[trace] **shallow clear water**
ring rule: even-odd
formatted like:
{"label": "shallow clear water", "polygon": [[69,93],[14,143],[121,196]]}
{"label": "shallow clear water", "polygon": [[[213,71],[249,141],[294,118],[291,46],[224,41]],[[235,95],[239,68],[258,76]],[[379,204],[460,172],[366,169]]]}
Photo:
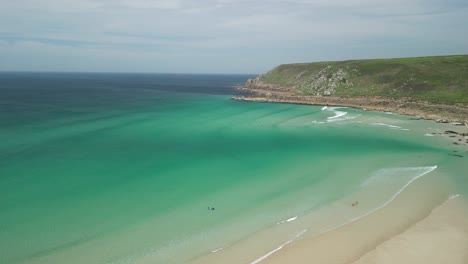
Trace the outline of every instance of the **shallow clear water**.
{"label": "shallow clear water", "polygon": [[[365,121],[365,117],[389,119],[388,115],[343,108],[325,108],[314,106],[236,102],[229,99],[235,91],[231,87],[242,83],[250,76],[227,75],[69,74],[1,73],[0,78],[0,235],[0,263],[133,263],[150,255],[154,263],[180,263],[219,248],[225,247],[292,217],[307,214],[362,187],[366,180],[380,173],[393,189],[380,197],[382,204],[410,178],[420,175],[418,168],[436,165],[459,186],[458,193],[466,190],[466,180],[457,171],[466,169],[466,158],[456,159],[448,155],[452,149],[437,139],[431,140],[405,127],[377,122]],[[390,117],[409,126],[423,126],[427,123],[410,123],[404,117]],[[384,168],[394,168],[389,172],[381,173]]]}

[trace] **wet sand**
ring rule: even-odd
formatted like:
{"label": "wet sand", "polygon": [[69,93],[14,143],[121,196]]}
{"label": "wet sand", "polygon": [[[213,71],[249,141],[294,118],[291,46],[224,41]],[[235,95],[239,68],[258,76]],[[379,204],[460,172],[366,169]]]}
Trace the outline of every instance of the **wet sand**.
{"label": "wet sand", "polygon": [[442,205],[433,210],[430,215],[404,232],[383,243],[373,250],[368,252],[352,264],[372,264],[376,263],[383,264],[398,263],[402,264],[419,263],[433,264],[440,263],[463,264],[468,262],[468,211],[464,202],[460,197],[449,200]]}
{"label": "wet sand", "polygon": [[[264,234],[256,234],[253,238],[242,241],[231,247],[189,262],[192,263],[246,263],[255,264],[262,263],[275,264],[296,263],[359,264],[382,263],[466,263],[466,256],[468,241],[468,208],[461,197],[453,197],[452,186],[438,170],[414,180],[387,204],[367,214],[368,208],[366,204],[372,203],[377,193],[356,193],[318,212],[314,215],[305,216],[291,223],[295,228],[287,229],[288,238],[279,243],[267,238],[272,230],[265,230]],[[353,220],[343,223],[343,215],[352,216],[355,209]],[[356,207],[350,204],[357,199],[361,202]],[[430,257],[436,253],[439,258]],[[309,225],[303,230],[305,222]],[[334,215],[334,219],[330,219],[329,215]],[[435,260],[430,262],[425,259]],[[451,245],[457,243],[456,247]],[[322,229],[328,227],[332,229]]]}
{"label": "wet sand", "polygon": [[448,191],[435,177],[427,177],[419,180],[405,190],[394,201],[384,208],[356,221],[319,236],[305,237],[290,244],[261,262],[270,264],[283,263],[316,263],[339,264],[350,263],[359,264],[382,263],[467,263],[468,241],[468,208],[461,197],[453,198],[447,197]]}
{"label": "wet sand", "polygon": [[[308,230],[304,232],[290,232],[290,239],[281,244],[271,245],[270,240],[256,245],[251,243],[248,252],[250,257],[252,252],[263,252],[254,259],[228,254],[206,259],[207,263],[214,263],[219,260],[228,263],[331,263],[369,264],[374,263],[468,263],[468,204],[465,197],[454,196],[454,190],[441,173],[436,171],[432,176],[420,178],[409,186],[393,201],[385,207],[345,225],[319,235]],[[461,153],[465,152],[467,126],[458,126],[428,122],[426,127],[416,129],[421,135],[446,138],[444,145],[450,144]],[[415,121],[379,117],[365,119],[365,123],[382,122],[395,125],[409,124]],[[380,108],[374,110],[385,111],[396,109]],[[458,134],[445,133],[454,129]],[[265,244],[269,244],[269,251],[265,249]],[[427,119],[435,119],[439,116],[432,116]],[[402,114],[417,115],[413,112]],[[311,220],[312,228],[317,227]],[[339,222],[333,218],[329,222]],[[272,102],[282,102],[280,99]],[[392,111],[398,114],[402,111]],[[242,254],[240,248],[237,253]],[[290,104],[295,102],[285,101]]]}

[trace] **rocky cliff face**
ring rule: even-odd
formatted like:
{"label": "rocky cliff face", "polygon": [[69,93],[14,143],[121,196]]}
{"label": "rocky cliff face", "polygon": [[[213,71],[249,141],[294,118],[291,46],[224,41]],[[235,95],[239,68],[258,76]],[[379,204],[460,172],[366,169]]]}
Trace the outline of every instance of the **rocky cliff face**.
{"label": "rocky cliff face", "polygon": [[353,69],[348,66],[340,67],[334,67],[329,65],[324,67],[316,73],[312,73],[305,71],[301,71],[293,76],[294,81],[294,85],[279,85],[266,82],[269,73],[264,74],[252,79],[248,79],[245,84],[245,87],[254,88],[275,90],[278,91],[295,91],[296,93],[320,96],[330,96],[335,94],[338,88],[345,88],[353,87],[354,83],[350,79],[360,74],[357,69]]}
{"label": "rocky cliff face", "polygon": [[255,78],[247,79],[247,80],[244,85],[244,90],[248,91],[248,89],[258,89],[275,92],[291,92],[295,90],[297,88],[294,86],[286,86],[268,83],[264,82],[262,78],[263,78],[263,74]]}
{"label": "rocky cliff face", "polygon": [[441,122],[451,122],[455,124],[468,124],[468,76],[466,72],[468,65],[468,55],[452,56],[365,60],[356,60],[336,62],[326,62],[287,64],[280,65],[266,73],[252,79],[247,80],[244,87],[239,87],[246,95],[235,99],[241,100],[325,105],[323,104],[363,108],[381,111],[387,111],[410,115],[415,115]]}
{"label": "rocky cliff face", "polygon": [[329,65],[314,74],[306,75],[307,73],[304,71],[296,75],[294,78],[300,80],[298,84],[300,92],[320,96],[329,96],[335,94],[338,87],[348,88],[349,87],[353,87],[354,85],[350,80],[351,77],[360,74],[356,69],[351,69],[347,66],[343,67],[334,67]]}

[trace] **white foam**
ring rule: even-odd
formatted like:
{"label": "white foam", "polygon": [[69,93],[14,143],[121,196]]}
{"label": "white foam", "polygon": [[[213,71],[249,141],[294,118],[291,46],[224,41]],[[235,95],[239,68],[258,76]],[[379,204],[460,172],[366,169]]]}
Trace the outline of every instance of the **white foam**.
{"label": "white foam", "polygon": [[222,247],[211,251],[213,253],[219,252],[220,251],[224,249]]}
{"label": "white foam", "polygon": [[382,123],[371,123],[371,125],[378,126],[383,126],[387,127],[391,129],[394,129],[407,131],[410,129],[403,128],[399,126],[393,125]]}
{"label": "white foam", "polygon": [[334,111],[335,115],[335,116],[330,117],[326,118],[329,120],[338,118],[348,114],[348,112],[338,111]]}
{"label": "white foam", "polygon": [[327,117],[327,122],[332,122],[343,121],[353,119],[357,117],[361,116],[361,114],[357,115],[348,115],[348,112],[344,111],[338,111],[338,109],[345,109],[348,107],[328,107],[326,106],[322,108],[322,111],[325,111],[324,110],[333,112],[336,115],[329,117]]}
{"label": "white foam", "polygon": [[460,197],[460,194],[454,194],[456,195],[451,195],[449,198],[449,200],[454,199]]}
{"label": "white foam", "polygon": [[322,124],[326,123],[322,121],[318,121],[314,120],[315,121],[311,121],[311,123],[316,124]]}
{"label": "white foam", "polygon": [[402,129],[400,128],[402,127],[393,125],[382,123],[371,123],[371,125],[375,125],[384,126],[392,128]]}
{"label": "white foam", "polygon": [[[349,224],[369,215],[385,207],[393,201],[402,192],[413,182],[419,178],[431,172],[437,168],[437,165],[433,166],[427,167],[421,167],[399,168],[406,170],[424,170],[423,172],[414,177],[409,181],[391,197],[388,201],[381,205],[361,215],[351,219],[348,221],[319,233],[322,234],[332,231]],[[255,264],[259,263],[292,242],[306,232],[307,232],[307,228],[289,240],[279,246],[273,250],[251,262],[250,264]],[[458,197],[458,195],[450,197],[452,199]]]}
{"label": "white foam", "polygon": [[297,219],[298,219],[299,215],[292,217],[286,220],[280,221],[282,222],[277,222],[277,224],[281,224],[294,221]]}
{"label": "white foam", "polygon": [[258,258],[249,264],[255,264],[259,263],[267,258],[276,252],[280,250],[285,246],[289,244],[306,232],[307,232],[307,229],[305,229],[293,237],[289,240],[282,244],[278,247],[264,255]]}
{"label": "white foam", "polygon": [[427,133],[426,132],[425,136],[432,137],[435,135]]}
{"label": "white foam", "polygon": [[333,122],[342,121],[346,121],[357,118],[358,117],[362,115],[360,114],[356,115],[351,115],[353,116],[349,115],[343,116],[342,117],[330,120],[327,120],[327,122]]}
{"label": "white foam", "polygon": [[413,177],[417,177],[422,174],[426,174],[434,170],[438,166],[428,166],[426,167],[414,167],[392,168],[387,168],[381,169],[377,171],[364,181],[361,185],[361,187],[378,184],[386,184],[386,183],[394,180],[398,177],[406,177],[407,175],[411,176],[412,175],[417,175]]}
{"label": "white foam", "polygon": [[393,112],[385,112],[385,114],[393,115]]}
{"label": "white foam", "polygon": [[334,112],[335,116],[330,117],[326,118],[329,120],[336,119],[340,117],[344,116],[348,114],[348,112],[342,111],[338,111],[335,109],[343,109],[339,107],[329,107],[331,108],[327,108],[326,110]]}
{"label": "white foam", "polygon": [[373,213],[383,208],[389,204],[402,192],[413,182],[419,178],[431,172],[437,168],[437,165],[433,166],[427,167],[403,168],[404,169],[417,169],[426,168],[428,169],[421,173],[417,176],[413,178],[409,181],[399,190],[386,202],[370,211],[367,212],[344,223],[322,232],[323,233],[329,232],[356,221]]}

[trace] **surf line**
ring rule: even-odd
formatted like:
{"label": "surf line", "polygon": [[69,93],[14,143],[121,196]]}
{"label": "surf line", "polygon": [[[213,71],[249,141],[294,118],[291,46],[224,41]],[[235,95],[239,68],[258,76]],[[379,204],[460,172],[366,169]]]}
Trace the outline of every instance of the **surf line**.
{"label": "surf line", "polygon": [[413,182],[419,178],[433,171],[437,168],[437,165],[429,167],[430,169],[415,177],[409,181],[398,191],[386,202],[385,203],[370,211],[352,219],[344,223],[324,231],[318,235],[323,234],[334,230],[351,223],[356,221],[373,213],[385,207],[389,204],[396,199],[397,196],[401,193]]}
{"label": "surf line", "polygon": [[[409,181],[398,191],[386,202],[382,205],[370,211],[352,219],[342,224],[336,226],[324,231],[317,234],[317,236],[321,235],[339,228],[354,222],[375,212],[385,207],[389,204],[402,192],[413,182],[419,178],[435,170],[439,166],[436,165],[429,167],[430,169],[415,177]],[[251,264],[256,264],[264,260],[273,254],[292,242],[307,231],[307,228],[300,233],[291,239],[287,241],[275,249],[263,256],[250,263]]]}
{"label": "surf line", "polygon": [[213,253],[219,252],[220,251],[224,249],[222,247],[211,251]]}
{"label": "surf line", "polygon": [[297,216],[289,218],[289,219],[278,222],[276,223],[278,224],[282,224],[288,222],[295,221],[299,216],[298,214]]}
{"label": "surf line", "polygon": [[325,111],[329,111],[334,113],[335,115],[327,118],[326,122],[330,122],[345,121],[357,118],[357,117],[361,116],[361,114],[353,115],[352,116],[348,115],[348,112],[344,111],[339,111],[339,109],[348,109],[348,107],[331,107],[325,106],[320,110]]}
{"label": "surf line", "polygon": [[378,126],[383,126],[387,127],[391,129],[403,130],[406,131],[411,130],[409,129],[403,128],[399,126],[393,125],[382,123],[371,123],[371,125]]}
{"label": "surf line", "polygon": [[257,259],[250,263],[251,264],[256,264],[262,261],[270,256],[276,252],[280,250],[285,246],[289,244],[306,232],[307,232],[307,229],[306,229],[302,231],[289,240],[282,244],[278,247],[275,249],[271,251],[265,255]]}
{"label": "surf line", "polygon": [[338,118],[348,114],[348,112],[342,111],[337,111],[337,109],[346,109],[346,107],[327,107],[326,109],[322,108],[322,110],[325,110],[334,112],[335,116],[329,117],[326,118],[329,120],[330,120]]}

